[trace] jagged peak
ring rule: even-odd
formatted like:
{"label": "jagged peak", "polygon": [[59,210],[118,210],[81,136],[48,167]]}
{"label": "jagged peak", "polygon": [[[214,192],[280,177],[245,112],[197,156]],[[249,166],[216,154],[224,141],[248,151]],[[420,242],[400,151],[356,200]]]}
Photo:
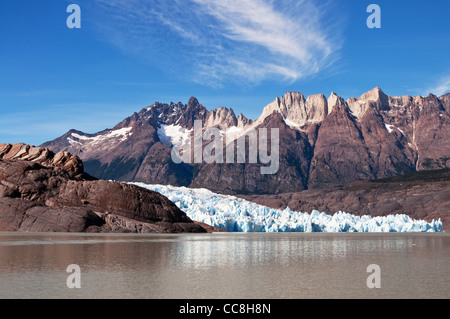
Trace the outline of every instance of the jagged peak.
{"label": "jagged peak", "polygon": [[230,108],[231,109],[221,106],[219,108],[212,110],[208,112],[205,121],[205,126],[208,127],[214,127],[218,126],[222,128],[224,128],[232,126],[237,126],[238,122],[234,110]]}
{"label": "jagged peak", "polygon": [[375,88],[370,91],[370,92],[375,91],[373,92],[383,93],[384,95],[384,93],[381,88],[380,86],[376,86]]}
{"label": "jagged peak", "polygon": [[328,99],[328,100],[333,98],[336,99],[341,99],[341,96],[336,93],[333,91],[332,91]]}
{"label": "jagged peak", "polygon": [[198,105],[200,104],[197,98],[193,96],[191,96],[188,102],[188,105]]}
{"label": "jagged peak", "polygon": [[331,112],[335,106],[339,106],[345,104],[345,102],[342,97],[335,93],[336,92],[331,92],[330,96],[328,99],[328,114],[331,113]]}
{"label": "jagged peak", "polygon": [[284,96],[282,97],[286,99],[287,98],[297,98],[305,100],[305,98],[303,94],[297,91],[288,91],[290,92],[286,92]]}
{"label": "jagged peak", "polygon": [[378,86],[373,89],[363,94],[359,99],[359,100],[370,101],[379,101],[387,97],[387,95],[382,91],[381,87]]}
{"label": "jagged peak", "polygon": [[210,112],[213,112],[217,114],[229,114],[231,116],[235,116],[235,113],[233,109],[232,108],[228,108],[223,106],[221,106],[216,109],[215,109]]}
{"label": "jagged peak", "polygon": [[278,113],[282,115],[283,119],[293,127],[301,127],[310,123],[314,123],[321,122],[328,114],[328,102],[326,98],[323,94],[317,94],[311,95],[306,98],[302,93],[295,91],[290,91],[281,97],[277,97],[274,101],[265,107],[262,114],[255,123],[261,123],[269,116],[274,113]]}

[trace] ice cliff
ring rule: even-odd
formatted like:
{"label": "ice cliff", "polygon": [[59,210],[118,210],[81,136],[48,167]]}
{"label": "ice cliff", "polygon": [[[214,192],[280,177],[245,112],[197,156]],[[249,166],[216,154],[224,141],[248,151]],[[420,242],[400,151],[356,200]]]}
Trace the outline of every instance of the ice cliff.
{"label": "ice cliff", "polygon": [[195,189],[158,185],[149,185],[141,183],[134,183],[135,185],[161,193],[173,202],[193,220],[205,223],[218,228],[233,232],[442,232],[442,220],[429,222],[421,220],[415,220],[406,215],[392,215],[383,217],[357,216],[342,212],[338,212],[333,215],[326,214],[325,212],[313,211],[311,213],[297,212],[292,211],[288,208],[284,210],[274,209],[260,205],[232,196],[216,194],[206,189]]}

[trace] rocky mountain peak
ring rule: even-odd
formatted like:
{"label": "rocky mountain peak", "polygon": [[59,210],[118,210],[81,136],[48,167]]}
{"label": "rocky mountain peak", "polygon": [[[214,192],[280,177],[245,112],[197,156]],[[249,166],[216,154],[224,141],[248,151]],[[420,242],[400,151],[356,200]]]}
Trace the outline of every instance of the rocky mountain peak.
{"label": "rocky mountain peak", "polygon": [[358,100],[359,102],[373,104],[377,109],[382,110],[388,110],[389,108],[389,96],[384,93],[379,86],[363,94]]}
{"label": "rocky mountain peak", "polygon": [[233,110],[222,106],[217,109],[208,112],[204,126],[209,128],[213,127],[217,127],[223,129],[225,129],[229,127],[233,127],[238,125],[238,121]]}
{"label": "rocky mountain peak", "polygon": [[305,103],[305,98],[303,94],[299,92],[287,92],[281,99],[281,103],[285,105],[288,108],[297,106]]}
{"label": "rocky mountain peak", "polygon": [[187,106],[188,104],[188,107],[199,107],[200,105],[200,104],[197,98],[193,96],[189,99]]}
{"label": "rocky mountain peak", "polygon": [[382,90],[379,86],[378,86],[373,89],[363,94],[360,98],[361,100],[372,101],[377,101],[387,96]]}
{"label": "rocky mountain peak", "polygon": [[314,123],[320,122],[325,119],[329,112],[328,102],[326,98],[323,94],[314,94],[316,95],[311,95],[307,97],[306,104],[306,109],[308,121]]}
{"label": "rocky mountain peak", "polygon": [[274,102],[267,105],[264,109],[262,114],[256,122],[261,123],[274,112],[280,113],[287,124],[292,127],[300,128],[310,123],[314,123],[322,121],[328,113],[328,104],[326,99],[322,94],[312,95],[305,99],[305,97],[302,93],[296,92],[288,92],[280,98],[277,97]]}
{"label": "rocky mountain peak", "polygon": [[175,123],[165,123],[168,124],[176,124],[188,129],[193,129],[195,120],[201,120],[204,122],[208,113],[207,109],[202,105],[199,102],[196,97],[191,97],[188,102],[185,109],[181,112],[175,112],[172,114],[176,114],[177,119]]}
{"label": "rocky mountain peak", "polygon": [[328,113],[331,113],[336,106],[340,106],[345,105],[345,102],[342,97],[338,95],[334,92],[331,92],[330,96],[328,99]]}
{"label": "rocky mountain peak", "polygon": [[[385,94],[379,86],[378,86],[373,89],[365,93],[358,98],[349,98],[347,101],[348,106],[353,115],[357,118],[361,118],[365,114],[369,107],[373,107],[379,110],[388,110],[390,107],[390,99],[392,98]],[[398,102],[402,104],[404,102]]]}
{"label": "rocky mountain peak", "polygon": [[237,127],[239,128],[243,128],[247,126],[252,124],[252,120],[245,117],[241,112],[237,118]]}

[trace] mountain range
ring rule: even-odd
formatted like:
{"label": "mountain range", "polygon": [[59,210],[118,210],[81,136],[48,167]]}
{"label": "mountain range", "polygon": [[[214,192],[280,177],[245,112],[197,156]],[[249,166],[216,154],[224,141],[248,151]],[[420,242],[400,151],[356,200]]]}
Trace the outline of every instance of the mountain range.
{"label": "mountain range", "polygon": [[[237,116],[232,109],[223,107],[209,110],[194,97],[190,98],[187,104],[156,102],[125,119],[112,128],[91,134],[72,129],[62,136],[41,146],[56,152],[69,152],[81,158],[86,172],[97,178],[116,181],[207,188],[218,193],[247,195],[292,193],[307,190],[343,187],[356,181],[386,178],[420,171],[450,168],[450,93],[439,97],[432,94],[426,97],[418,96],[389,96],[377,87],[357,98],[350,98],[345,100],[333,92],[327,99],[323,93],[306,97],[298,92],[289,92],[267,105],[256,120],[247,119],[243,114]],[[196,119],[202,121],[204,131],[210,128],[217,128],[229,143],[253,130],[264,128],[279,130],[279,168],[277,174],[265,175],[260,174],[261,163],[187,163],[175,164],[171,157],[172,146],[190,139]]]}

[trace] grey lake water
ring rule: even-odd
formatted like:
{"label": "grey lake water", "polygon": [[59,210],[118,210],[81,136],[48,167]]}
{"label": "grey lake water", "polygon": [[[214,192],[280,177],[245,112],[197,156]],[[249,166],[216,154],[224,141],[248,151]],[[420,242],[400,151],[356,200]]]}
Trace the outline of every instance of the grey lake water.
{"label": "grey lake water", "polygon": [[[90,298],[209,299],[246,299],[387,298],[450,298],[450,234],[304,234],[294,233],[260,234],[226,233],[167,235],[44,234],[0,233],[0,298],[42,298],[47,299]],[[67,282],[75,273],[81,288],[69,288]],[[79,269],[73,273],[67,271],[68,265],[78,265]],[[369,265],[378,265],[379,269],[373,273],[368,271]],[[379,284],[379,288],[368,288],[368,281]]]}

